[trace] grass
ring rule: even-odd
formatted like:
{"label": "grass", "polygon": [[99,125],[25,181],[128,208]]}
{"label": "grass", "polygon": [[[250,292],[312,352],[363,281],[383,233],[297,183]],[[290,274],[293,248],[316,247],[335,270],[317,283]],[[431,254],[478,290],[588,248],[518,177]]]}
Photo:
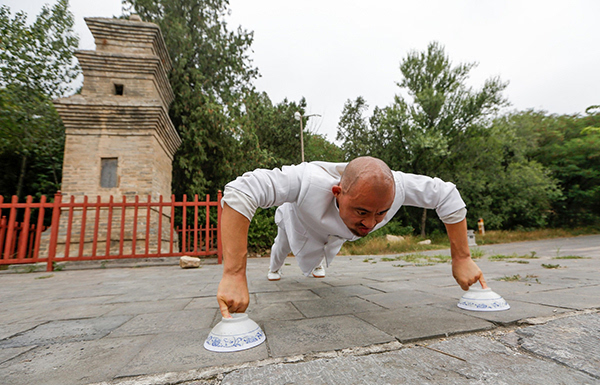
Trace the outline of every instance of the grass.
{"label": "grass", "polygon": [[524,255],[520,255],[520,256],[515,253],[511,255],[501,255],[501,254],[489,256],[487,260],[494,261],[502,261],[518,263],[530,263],[526,261],[515,261],[515,259],[537,259],[536,253],[537,252],[533,251],[529,254]]}
{"label": "grass", "polygon": [[36,278],[34,279],[45,279],[54,277],[54,275],[52,274],[48,275],[40,276]]}
{"label": "grass", "polygon": [[521,276],[518,274],[511,276],[505,276],[497,279],[500,281],[512,282],[513,281],[519,281],[521,280]]}
{"label": "grass", "polygon": [[[392,258],[388,257],[383,257],[379,260],[382,262],[386,262],[403,261],[411,264],[415,266],[428,266],[433,265],[439,263],[445,263],[451,261],[451,256],[447,255],[440,254],[432,255],[425,255],[417,253],[411,254],[405,254],[397,256]],[[405,265],[396,264],[398,265],[392,265],[395,267],[401,267]]]}
{"label": "grass", "polygon": [[499,281],[512,282],[530,282],[531,280],[535,280],[535,282],[539,284],[541,283],[538,278],[538,276],[531,274],[529,274],[523,278],[522,278],[520,274],[516,274],[516,275],[509,276],[505,276],[497,279],[495,279]]}
{"label": "grass", "polygon": [[561,267],[559,264],[542,264],[541,266],[547,269],[557,269]]}
{"label": "grass", "polygon": [[547,239],[563,237],[569,237],[581,235],[598,234],[600,229],[591,227],[589,228],[561,229],[542,229],[527,231],[508,231],[500,230],[486,231],[485,235],[476,234],[476,244],[481,245],[516,242],[525,241]]}
{"label": "grass", "polygon": [[471,257],[474,259],[479,259],[485,255],[485,253],[482,249],[478,248],[474,247],[476,248],[471,248]]}
{"label": "grass", "polygon": [[344,255],[375,255],[396,254],[400,253],[424,251],[448,248],[449,246],[449,242],[441,243],[443,242],[427,245],[419,245],[418,242],[424,239],[419,237],[405,236],[405,242],[392,243],[388,242],[385,237],[374,237],[364,241],[346,242],[342,248],[341,253]]}
{"label": "grass", "polygon": [[[372,234],[360,240],[353,242],[346,242],[341,249],[341,254],[346,255],[379,255],[409,253],[417,253],[423,251],[445,249],[451,247],[445,234],[432,235],[429,239],[433,240],[431,245],[419,245],[418,242],[424,240],[423,238],[410,235],[404,235],[405,241],[397,243],[389,243],[385,237],[385,227],[379,230],[377,234]],[[486,231],[485,235],[476,234],[476,241],[478,245],[484,245],[525,241],[556,238],[600,233],[600,229],[596,228],[579,228],[575,229],[544,229],[528,231],[508,231],[500,230]],[[480,258],[485,254],[481,249],[474,247],[471,252],[473,258]],[[504,259],[533,259],[535,255],[529,257],[521,256],[509,256]],[[567,259],[577,259],[575,258],[564,258]]]}
{"label": "grass", "polygon": [[574,259],[590,259],[590,257],[585,257],[572,255],[568,255],[566,256],[561,256],[553,257],[553,259],[563,259],[567,260]]}

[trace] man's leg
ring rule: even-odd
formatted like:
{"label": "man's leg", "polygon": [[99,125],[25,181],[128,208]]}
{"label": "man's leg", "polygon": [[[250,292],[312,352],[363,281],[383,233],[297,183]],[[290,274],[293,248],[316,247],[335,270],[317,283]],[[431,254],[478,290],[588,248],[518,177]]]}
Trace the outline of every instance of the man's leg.
{"label": "man's leg", "polygon": [[273,245],[271,249],[270,262],[270,267],[268,275],[268,279],[274,281],[280,279],[280,268],[284,265],[286,257],[291,251],[291,250],[285,229],[282,227],[278,226],[278,233],[276,237]]}

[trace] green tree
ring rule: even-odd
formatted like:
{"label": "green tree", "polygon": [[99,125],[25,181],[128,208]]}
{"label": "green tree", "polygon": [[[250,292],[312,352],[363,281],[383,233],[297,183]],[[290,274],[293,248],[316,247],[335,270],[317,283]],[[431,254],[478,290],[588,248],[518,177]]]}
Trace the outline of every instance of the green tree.
{"label": "green tree", "polygon": [[341,117],[338,123],[336,139],[342,141],[342,149],[345,159],[349,161],[356,157],[369,155],[372,148],[370,137],[370,128],[364,114],[369,107],[363,97],[359,96],[355,101],[347,100],[344,106]]}
{"label": "green tree", "polygon": [[470,226],[475,227],[478,218],[485,218],[486,228],[533,228],[546,226],[551,216],[552,203],[561,196],[557,183],[547,168],[531,158],[528,153],[535,144],[528,133],[507,122],[507,117],[500,117],[489,127],[480,127],[476,133],[465,139],[464,149],[459,153],[455,153],[450,162],[455,165],[453,179],[459,188],[469,210]]}
{"label": "green tree", "polygon": [[[476,63],[460,64],[454,66],[439,43],[431,42],[424,52],[412,51],[401,61],[400,68],[402,80],[396,84],[406,92],[407,96],[397,95],[392,105],[383,109],[375,108],[373,115],[369,122],[371,127],[367,129],[364,124],[364,120],[357,119],[356,107],[364,105],[364,101],[358,99],[354,109],[344,110],[342,121],[347,117],[356,122],[352,125],[340,125],[338,139],[344,139],[343,149],[352,149],[352,152],[345,151],[346,156],[369,155],[378,156],[384,160],[394,169],[453,180],[454,170],[458,165],[451,159],[465,149],[467,139],[473,134],[474,130],[489,121],[508,102],[501,94],[508,84],[497,78],[491,78],[485,81],[481,89],[475,90],[466,84],[470,71],[475,67]],[[427,217],[427,210],[423,209],[420,222],[421,235],[425,236]]]}
{"label": "green tree", "polygon": [[527,111],[510,116],[509,122],[522,131],[527,132],[530,138],[529,143],[536,143],[528,148],[528,156],[545,166],[558,181],[563,197],[553,202],[553,224],[559,226],[569,226],[596,225],[600,224],[600,111],[592,107],[587,109],[588,114],[584,116],[576,115],[549,115],[543,112]]}
{"label": "green tree", "polygon": [[12,18],[8,7],[4,6],[0,7],[0,155],[4,165],[9,165],[0,179],[1,194],[8,195],[15,194],[22,197],[25,193],[35,195],[55,193],[60,184],[63,152],[64,148],[64,129],[50,98],[65,96],[72,91],[72,84],[80,71],[73,54],[78,44],[78,39],[73,30],[73,16],[68,9],[68,1],[60,0],[51,8],[45,5],[33,24],[27,25],[27,15],[20,11]]}
{"label": "green tree", "polygon": [[249,130],[244,120],[244,100],[250,96],[253,90],[252,81],[259,72],[252,66],[248,54],[254,35],[240,28],[235,31],[229,31],[225,20],[228,10],[228,0],[123,0],[126,10],[139,14],[143,20],[160,25],[173,65],[170,80],[175,96],[170,112],[171,118],[182,139],[183,143],[175,155],[173,169],[173,189],[176,194],[198,194],[213,193],[238,174],[268,161],[265,152],[258,149],[257,134]]}
{"label": "green tree", "polygon": [[305,136],[305,158],[307,162],[314,161],[343,162],[344,160],[344,156],[341,148],[327,140],[323,135],[314,133],[307,133]]}
{"label": "green tree", "polygon": [[0,7],[0,74],[0,86],[5,87],[11,84],[18,84],[25,88],[39,91],[51,98],[61,97],[73,92],[72,84],[81,71],[74,57],[74,50],[78,47],[79,39],[73,30],[74,20],[72,13],[68,9],[68,0],[58,0],[56,4],[51,8],[44,6],[32,25],[27,25],[27,15],[23,12],[18,12],[11,20],[9,7],[5,6]]}
{"label": "green tree", "polygon": [[277,104],[273,104],[267,94],[253,92],[246,98],[245,103],[247,131],[255,133],[261,150],[267,151],[270,156],[268,167],[280,167],[285,164],[299,164],[301,160],[300,129],[299,122],[294,119],[295,112],[305,113],[306,103],[304,97],[298,102],[293,102],[286,99]]}

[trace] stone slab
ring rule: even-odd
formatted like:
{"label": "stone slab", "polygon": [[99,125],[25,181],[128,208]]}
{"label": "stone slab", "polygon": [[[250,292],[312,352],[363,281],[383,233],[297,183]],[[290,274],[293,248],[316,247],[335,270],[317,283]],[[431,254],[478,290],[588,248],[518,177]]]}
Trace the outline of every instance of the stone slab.
{"label": "stone slab", "polygon": [[439,303],[451,302],[450,299],[414,290],[406,290],[402,289],[391,293],[384,293],[362,296],[361,298],[377,304],[388,309],[395,309],[408,306],[421,305],[421,306]]}
{"label": "stone slab", "polygon": [[120,374],[122,369],[140,350],[149,340],[150,336],[138,336],[125,338],[112,338],[90,341],[85,341],[51,345],[34,349],[0,365],[0,377],[5,384],[18,385],[42,384],[47,385],[81,385],[111,380]]}
{"label": "stone slab", "polygon": [[554,306],[577,310],[596,308],[600,308],[600,286],[589,286],[583,287],[564,289],[549,291],[514,295],[510,297],[520,301],[540,304],[548,306]]}
{"label": "stone slab", "polygon": [[320,288],[315,288],[310,290],[322,298],[337,297],[362,296],[373,294],[379,294],[382,292],[380,290],[376,290],[362,285],[351,285],[347,286],[328,287]]}
{"label": "stone slab", "polygon": [[369,278],[371,277],[365,277],[347,274],[341,274],[333,277],[327,276],[325,280],[327,284],[335,287],[336,286],[362,285],[369,287],[371,283],[378,282],[375,280]]}
{"label": "stone slab", "polygon": [[430,306],[423,306],[421,307],[409,307],[398,309],[356,314],[356,316],[377,328],[395,337],[403,343],[428,338],[448,336],[453,334],[485,330],[493,328],[494,325],[484,320],[464,314],[455,313],[441,308]]}
{"label": "stone slab", "polygon": [[464,359],[468,365],[461,365],[457,371],[466,378],[472,379],[472,383],[521,384],[589,384],[598,383],[598,381],[584,373],[567,368],[561,364],[530,355],[525,355],[521,352],[513,350],[496,341],[476,335],[472,335],[464,337],[451,339],[429,345],[431,347]]}
{"label": "stone slab", "polygon": [[22,346],[24,347],[4,348],[0,348],[0,364],[1,364],[18,356],[30,350],[35,348],[35,346]]}
{"label": "stone slab", "polygon": [[319,296],[309,290],[296,290],[292,291],[284,291],[270,292],[256,293],[257,304],[263,305],[276,303],[279,302],[284,302],[300,300],[308,300],[319,299]]}
{"label": "stone slab", "polygon": [[269,304],[253,306],[249,307],[246,312],[251,319],[255,321],[284,320],[292,320],[305,318],[291,302],[278,302]]}
{"label": "stone slab", "polygon": [[36,345],[41,346],[69,342],[99,339],[109,334],[110,332],[128,321],[132,316],[119,316],[92,318],[76,320],[54,321],[40,325],[34,328],[13,336],[7,339],[0,341],[0,347],[16,347]]}
{"label": "stone slab", "polygon": [[313,352],[327,351],[389,342],[395,340],[392,336],[353,316],[334,316],[328,317],[286,321],[276,321],[264,322],[264,329],[272,357],[282,357]]}
{"label": "stone slab", "polygon": [[500,311],[485,312],[481,311],[471,311],[459,308],[456,306],[458,302],[451,304],[435,304],[434,306],[442,308],[447,310],[482,319],[501,325],[509,325],[514,324],[521,320],[528,318],[545,317],[549,317],[569,311],[568,309],[523,302],[507,299],[511,309]]}
{"label": "stone slab", "polygon": [[41,324],[42,323],[36,322],[28,322],[10,323],[4,320],[6,319],[0,315],[0,325],[3,325],[0,329],[0,340],[3,340],[12,336],[19,333],[32,329]]}
{"label": "stone slab", "polygon": [[202,297],[194,298],[185,306],[184,310],[207,309],[213,308],[217,309],[219,308],[217,300],[215,295],[207,297]]}
{"label": "stone slab", "polygon": [[206,367],[245,363],[264,359],[268,357],[266,342],[251,349],[228,353],[217,353],[206,350],[203,345],[211,329],[203,329],[190,332],[161,334],[153,337],[150,343],[144,346],[140,353],[121,370],[121,375],[126,376],[144,375],[178,371],[186,371]]}
{"label": "stone slab", "polygon": [[600,380],[600,313],[580,315],[554,320],[544,325],[531,326],[517,331],[519,338],[518,343],[521,348],[536,354],[561,363],[567,366],[594,376]]}
{"label": "stone slab", "polygon": [[191,301],[191,299],[179,299],[175,300],[166,300],[146,301],[142,301],[122,304],[117,308],[108,313],[108,315],[132,315],[153,313],[168,312],[183,310]]}
{"label": "stone slab", "polygon": [[451,385],[482,384],[502,385],[509,384],[590,384],[599,383],[596,379],[553,362],[522,355],[507,348],[498,342],[479,337],[463,337],[433,345],[465,360],[458,359],[423,347],[406,348],[392,352],[362,356],[344,356],[290,364],[279,364],[262,367],[237,370],[225,376],[221,385],[245,384],[249,385],[310,384],[355,385],[422,384],[447,384]]}
{"label": "stone slab", "polygon": [[111,332],[109,336],[128,336],[154,334],[168,333],[188,331],[191,333],[199,329],[209,328],[213,321],[218,309],[209,309],[203,310],[192,310],[163,313],[154,313],[137,315],[133,318]]}
{"label": "stone slab", "polygon": [[402,280],[398,281],[378,282],[374,281],[364,284],[364,285],[373,289],[388,293],[397,291],[402,290],[411,290],[414,288],[414,284],[407,280]]}
{"label": "stone slab", "polygon": [[367,312],[371,311],[376,312],[383,310],[383,307],[357,297],[347,297],[343,298],[327,298],[315,300],[301,301],[294,301],[292,302],[301,313],[308,318],[350,314],[362,312]]}

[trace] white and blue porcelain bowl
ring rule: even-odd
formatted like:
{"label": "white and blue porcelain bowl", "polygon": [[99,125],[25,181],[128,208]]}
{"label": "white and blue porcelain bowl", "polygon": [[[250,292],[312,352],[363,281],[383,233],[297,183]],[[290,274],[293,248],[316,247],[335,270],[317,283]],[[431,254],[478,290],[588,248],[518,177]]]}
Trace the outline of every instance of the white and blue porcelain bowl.
{"label": "white and blue porcelain bowl", "polygon": [[473,311],[501,311],[510,309],[510,307],[506,300],[489,288],[484,289],[471,287],[460,299],[457,306],[463,309]]}
{"label": "white and blue porcelain bowl", "polygon": [[232,318],[223,318],[210,332],[204,344],[205,349],[215,352],[234,352],[252,348],[257,346],[264,342],[266,338],[264,333],[258,324],[249,318],[247,314],[243,313],[231,313]]}

